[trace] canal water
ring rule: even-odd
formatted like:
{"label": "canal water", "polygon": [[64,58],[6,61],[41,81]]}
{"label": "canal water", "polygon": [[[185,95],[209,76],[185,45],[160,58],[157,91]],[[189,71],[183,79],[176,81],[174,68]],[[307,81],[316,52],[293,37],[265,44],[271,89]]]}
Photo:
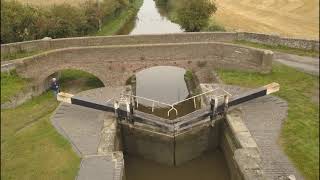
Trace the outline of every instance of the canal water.
{"label": "canal water", "polygon": [[132,35],[139,34],[155,34],[172,33],[176,33],[183,32],[183,29],[177,24],[172,22],[166,17],[161,15],[154,1],[155,0],[144,0],[143,4],[140,9],[138,13],[136,18],[132,19],[133,20],[126,24],[118,34],[128,34]]}
{"label": "canal water", "polygon": [[[159,103],[154,103],[150,101],[139,99],[139,103],[137,107],[138,110],[168,119],[174,119],[182,116],[192,112],[195,110],[200,108],[200,102],[197,98],[196,105],[194,105],[193,99],[186,101],[183,100],[191,96],[190,91],[187,86],[184,76],[185,76],[186,70],[182,68],[170,66],[156,66],[141,71],[136,73],[135,94],[138,96],[143,97],[161,102]],[[174,106],[177,110],[177,115],[174,109],[168,115],[168,111],[172,108],[166,104],[170,105],[179,102],[184,101],[182,102]]]}
{"label": "canal water", "polygon": [[219,150],[215,150],[217,151],[205,153],[198,158],[176,167],[171,167],[153,162],[153,161],[143,159],[136,156],[125,156],[125,168],[126,180],[229,180],[230,178],[227,172],[227,165],[222,152]]}
{"label": "canal water", "polygon": [[[207,180],[229,180],[228,168],[222,152],[218,148],[216,151],[208,152],[195,159],[177,167],[171,167],[146,160],[141,157],[130,155],[125,155],[125,168],[126,180]],[[184,77],[186,70],[181,68],[169,66],[156,66],[136,73],[135,78],[135,94],[144,97],[170,104],[183,100],[190,97],[190,89],[187,85]],[[119,34],[151,34],[174,33],[184,32],[179,25],[168,20],[167,17],[161,15],[153,0],[145,0],[138,13],[137,17],[131,21],[121,30]],[[156,104],[156,107],[152,113],[152,103],[147,101],[139,100],[138,110],[154,114],[164,118],[172,119],[190,113],[200,107],[200,100],[195,107],[193,101],[187,101],[176,106],[178,110],[178,115],[177,117],[173,111],[168,118],[167,111],[170,109],[164,105]]]}

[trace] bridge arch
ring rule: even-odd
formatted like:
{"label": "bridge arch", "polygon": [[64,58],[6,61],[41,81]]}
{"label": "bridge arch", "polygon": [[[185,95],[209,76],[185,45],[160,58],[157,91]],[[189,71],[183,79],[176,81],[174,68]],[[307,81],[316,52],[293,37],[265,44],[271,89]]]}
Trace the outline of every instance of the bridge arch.
{"label": "bridge arch", "polygon": [[55,72],[46,77],[43,81],[42,79],[44,78],[39,79],[39,83],[37,88],[40,92],[50,88],[51,82],[52,82],[52,78],[57,78],[59,82],[62,91],[72,93],[78,93],[80,88],[85,88],[85,90],[90,89],[102,87],[106,86],[105,85],[97,76],[92,73],[78,69],[74,68],[70,68],[68,69],[63,69]]}
{"label": "bridge arch", "polygon": [[[215,67],[229,69],[240,69],[253,71],[266,72],[270,71],[272,60],[272,54],[267,54],[262,50],[224,43],[210,42],[201,43],[200,41],[195,43],[150,44],[130,45],[98,46],[84,47],[73,47],[53,50],[41,53],[37,55],[23,59],[17,64],[16,69],[17,73],[23,77],[32,79],[37,84],[41,83],[52,74],[60,70],[67,69],[79,69],[91,73],[101,80],[105,86],[115,86],[124,85],[127,79],[133,75],[137,71],[154,66],[158,66],[162,65],[179,67],[197,72]],[[200,83],[202,78],[200,77]]]}

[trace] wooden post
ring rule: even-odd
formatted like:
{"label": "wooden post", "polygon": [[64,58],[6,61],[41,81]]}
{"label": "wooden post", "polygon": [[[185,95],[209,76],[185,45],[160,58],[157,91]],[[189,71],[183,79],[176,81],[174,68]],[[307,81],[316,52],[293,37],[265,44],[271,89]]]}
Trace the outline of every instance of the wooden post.
{"label": "wooden post", "polygon": [[224,97],[224,112],[226,113],[228,109],[229,97],[230,96],[226,95]]}

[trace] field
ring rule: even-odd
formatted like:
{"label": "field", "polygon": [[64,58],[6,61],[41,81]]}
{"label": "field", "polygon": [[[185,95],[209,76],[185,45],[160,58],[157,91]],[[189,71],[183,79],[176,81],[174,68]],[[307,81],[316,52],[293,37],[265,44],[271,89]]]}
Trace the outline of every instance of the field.
{"label": "field", "polygon": [[319,39],[319,0],[212,0],[216,3],[218,10],[214,16],[215,21],[225,26],[227,30],[236,30],[258,32],[263,33],[278,34],[283,36],[304,38]]}

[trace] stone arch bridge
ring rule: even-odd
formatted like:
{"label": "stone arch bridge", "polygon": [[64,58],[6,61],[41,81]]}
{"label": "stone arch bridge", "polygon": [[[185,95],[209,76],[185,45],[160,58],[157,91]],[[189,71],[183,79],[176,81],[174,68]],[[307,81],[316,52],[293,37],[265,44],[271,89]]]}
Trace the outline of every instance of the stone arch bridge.
{"label": "stone arch bridge", "polygon": [[[271,69],[273,54],[272,52],[243,46],[225,43],[232,41],[234,34],[230,33],[183,33],[181,34],[151,35],[121,36],[103,37],[93,37],[73,38],[50,40],[41,40],[19,45],[28,50],[36,48],[42,50],[39,54],[15,61],[16,72],[22,77],[31,79],[35,86],[39,91],[43,91],[43,85],[47,78],[54,73],[64,69],[76,69],[85,71],[94,75],[102,81],[105,86],[116,86],[125,84],[126,80],[136,72],[143,69],[154,66],[176,66],[191,70],[197,74],[200,82],[207,82],[212,79],[208,74],[213,68],[238,69],[268,73]],[[14,51],[14,45],[8,51]]]}

